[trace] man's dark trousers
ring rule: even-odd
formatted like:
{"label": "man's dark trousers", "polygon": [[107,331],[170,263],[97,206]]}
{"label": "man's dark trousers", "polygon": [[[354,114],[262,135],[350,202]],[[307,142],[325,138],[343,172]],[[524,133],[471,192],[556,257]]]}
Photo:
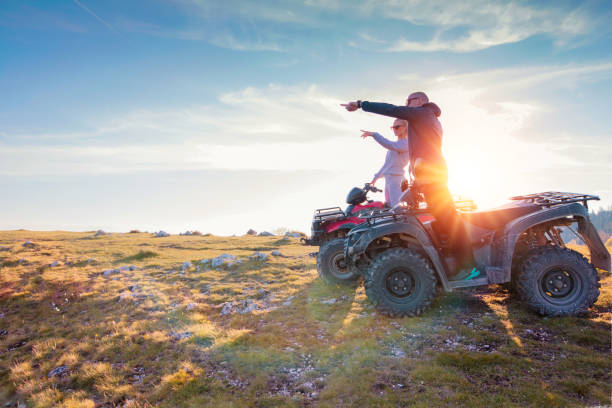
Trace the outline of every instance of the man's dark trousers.
{"label": "man's dark trousers", "polygon": [[439,240],[447,242],[450,246],[452,252],[457,258],[459,268],[466,268],[471,266],[474,262],[472,247],[470,240],[462,220],[457,212],[450,192],[445,182],[430,182],[428,183],[419,183],[417,188],[423,194],[428,208],[436,219],[433,225],[434,230]]}

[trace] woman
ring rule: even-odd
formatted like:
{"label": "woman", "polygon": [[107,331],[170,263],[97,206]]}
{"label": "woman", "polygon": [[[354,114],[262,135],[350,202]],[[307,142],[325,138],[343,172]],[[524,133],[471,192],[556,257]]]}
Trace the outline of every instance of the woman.
{"label": "woman", "polygon": [[406,120],[396,119],[391,127],[398,141],[390,141],[378,133],[362,130],[362,138],[373,137],[377,142],[388,150],[384,164],[376,174],[370,184],[374,185],[380,177],[385,177],[385,200],[391,207],[395,207],[400,201],[402,194],[402,190],[401,186],[405,176],[404,168],[409,162],[408,124]]}

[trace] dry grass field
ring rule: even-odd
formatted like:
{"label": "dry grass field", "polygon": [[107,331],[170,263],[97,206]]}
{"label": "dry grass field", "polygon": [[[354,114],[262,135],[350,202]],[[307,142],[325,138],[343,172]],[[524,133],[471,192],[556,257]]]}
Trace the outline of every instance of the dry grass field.
{"label": "dry grass field", "polygon": [[[418,318],[390,319],[375,313],[361,288],[326,286],[317,277],[314,259],[308,254],[317,248],[301,246],[296,238],[260,237],[171,236],[159,239],[145,233],[98,235],[94,233],[3,231],[0,236],[0,406],[43,407],[286,407],[402,406],[537,407],[610,405],[612,360],[610,346],[612,278],[603,272],[600,298],[588,316],[580,318],[544,318],[529,311],[502,285],[439,295],[432,308]],[[242,262],[217,270],[199,262],[227,252]],[[266,253],[267,259],[251,257],[255,251]]]}

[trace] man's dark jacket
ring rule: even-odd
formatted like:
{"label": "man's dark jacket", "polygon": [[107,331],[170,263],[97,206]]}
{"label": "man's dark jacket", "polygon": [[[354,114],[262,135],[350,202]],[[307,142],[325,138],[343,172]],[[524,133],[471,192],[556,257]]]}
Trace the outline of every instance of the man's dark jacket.
{"label": "man's dark jacket", "polygon": [[392,104],[363,101],[361,105],[363,110],[369,112],[406,120],[409,122],[409,143],[410,149],[411,171],[415,162],[420,158],[425,165],[446,168],[446,164],[441,152],[442,134],[442,127],[437,118],[441,113],[440,107],[433,103],[427,103],[420,107],[397,106]]}

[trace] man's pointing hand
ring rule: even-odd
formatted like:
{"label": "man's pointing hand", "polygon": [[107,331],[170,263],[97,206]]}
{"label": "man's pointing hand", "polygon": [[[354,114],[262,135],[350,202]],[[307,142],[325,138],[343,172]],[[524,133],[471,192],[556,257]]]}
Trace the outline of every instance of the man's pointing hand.
{"label": "man's pointing hand", "polygon": [[352,112],[358,109],[359,107],[358,102],[354,101],[346,104],[341,104],[341,106],[345,107],[346,110],[350,112]]}

